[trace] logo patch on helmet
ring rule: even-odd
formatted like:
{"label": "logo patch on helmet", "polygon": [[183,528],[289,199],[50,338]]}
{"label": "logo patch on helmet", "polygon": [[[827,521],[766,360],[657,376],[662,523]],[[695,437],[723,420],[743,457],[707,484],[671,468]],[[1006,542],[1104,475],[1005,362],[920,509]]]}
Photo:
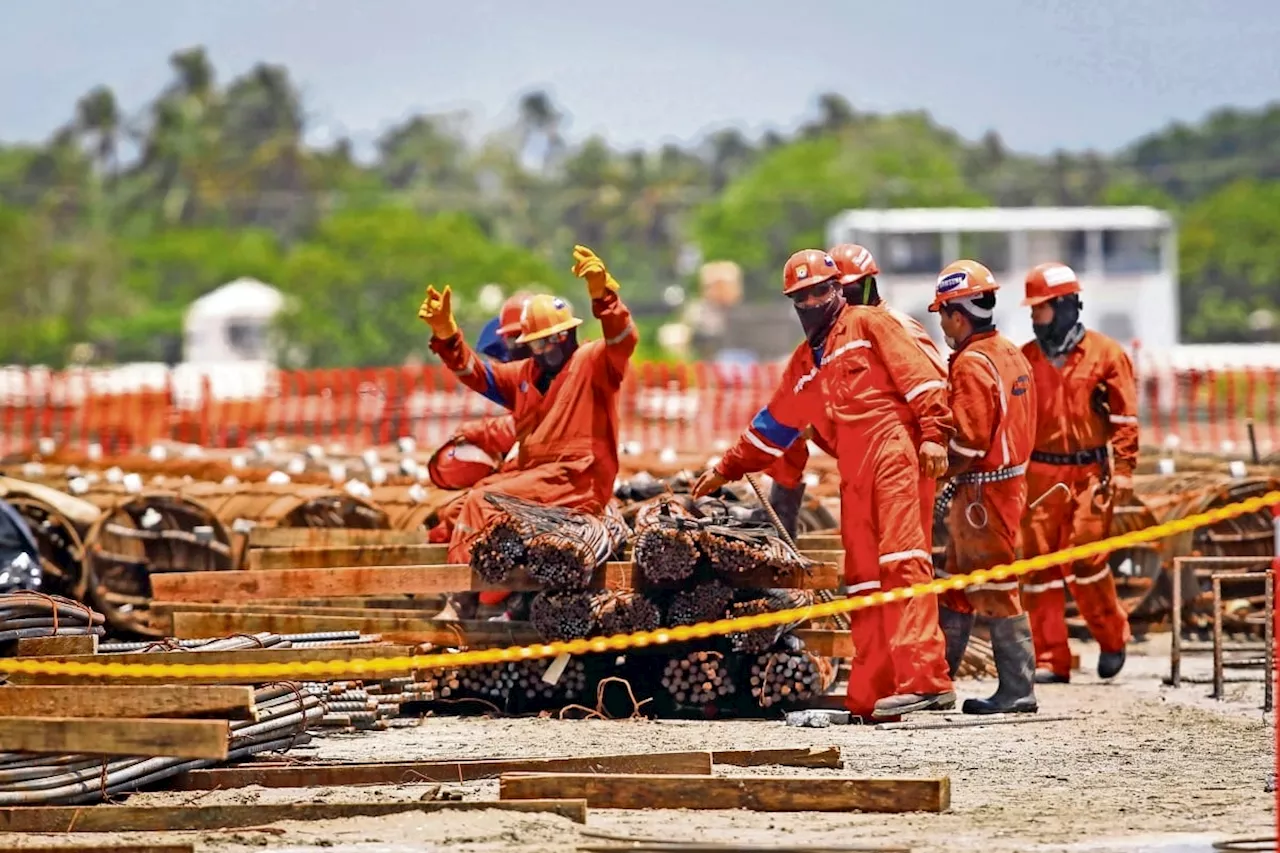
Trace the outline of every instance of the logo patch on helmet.
{"label": "logo patch on helmet", "polygon": [[831,267],[835,267],[835,262],[833,258],[829,255],[824,255],[824,262],[825,266]]}
{"label": "logo patch on helmet", "polygon": [[968,275],[965,271],[958,271],[942,277],[938,280],[936,291],[940,294],[947,293],[967,287]]}
{"label": "logo patch on helmet", "polygon": [[802,264],[797,267],[795,272],[797,279],[803,279],[808,277],[809,273],[808,265]]}
{"label": "logo patch on helmet", "polygon": [[567,303],[561,298],[558,297],[553,300],[552,304],[554,308],[558,310],[562,310],[567,307]]}

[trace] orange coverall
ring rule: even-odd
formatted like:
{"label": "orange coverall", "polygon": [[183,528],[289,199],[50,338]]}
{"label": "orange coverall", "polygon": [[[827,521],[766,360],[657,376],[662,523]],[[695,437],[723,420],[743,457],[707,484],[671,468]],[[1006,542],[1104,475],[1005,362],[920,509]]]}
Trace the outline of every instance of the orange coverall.
{"label": "orange coverall", "polygon": [[[1036,393],[1031,381],[1031,367],[1017,346],[994,330],[972,335],[950,358],[948,402],[954,414],[956,432],[949,445],[954,488],[948,513],[949,538],[945,571],[939,569],[938,576],[963,574],[1012,562],[1020,557],[1022,517],[1027,503],[1026,468],[1035,437]],[[941,605],[961,613],[974,612],[988,618],[1009,618],[1022,613],[1016,577],[943,593]]]}
{"label": "orange coverall", "polygon": [[[765,472],[786,489],[797,489],[800,485],[810,456],[807,439],[794,442]],[[877,308],[886,312],[903,326],[912,336],[921,349],[936,366],[936,378],[944,382],[947,374],[947,363],[939,349],[922,324],[909,315],[881,303]],[[921,521],[925,531],[927,547],[932,552],[933,512],[936,494],[936,480],[922,476],[920,485],[921,511]],[[829,456],[835,458],[833,426],[825,417],[813,423],[813,443]]]}
{"label": "orange coverall", "polygon": [[[1110,500],[1097,493],[1107,470],[1107,443],[1112,446],[1114,469],[1109,476],[1131,480],[1138,453],[1137,387],[1131,361],[1117,341],[1088,329],[1080,343],[1058,366],[1049,360],[1034,340],[1022,346],[1032,368],[1038,406],[1036,439],[1028,472],[1029,500],[1034,501],[1060,481],[1070,489],[1070,495],[1058,490],[1023,518],[1024,553],[1028,558],[1107,537],[1113,515]],[[1131,638],[1127,615],[1120,605],[1105,554],[1058,568],[1029,573],[1022,578],[1022,599],[1031,619],[1038,668],[1069,678],[1071,662],[1065,618],[1065,586],[1069,589],[1102,652],[1120,652]],[[1105,400],[1106,414],[1097,410]]]}
{"label": "orange coverall", "polygon": [[[468,489],[485,482],[495,475],[516,470],[516,459],[506,459],[516,441],[515,421],[513,416],[507,415],[464,422],[459,428],[455,437],[478,448],[500,463],[499,470],[466,485]],[[438,524],[429,531],[428,542],[448,542],[465,496],[462,492],[438,511]],[[439,450],[433,458],[443,468],[450,464],[448,460],[439,457],[447,449],[447,445]]]}
{"label": "orange coverall", "polygon": [[483,497],[490,492],[506,494],[547,505],[569,507],[591,512],[601,512],[611,499],[618,468],[619,390],[639,338],[629,311],[612,290],[592,302],[592,312],[601,322],[604,339],[582,343],[542,394],[535,385],[541,370],[533,358],[506,364],[491,362],[476,355],[459,333],[446,340],[432,339],[431,347],[464,384],[512,411],[519,447],[515,470],[489,476],[466,494],[451,537],[448,558],[451,563],[468,563],[474,541],[499,511]]}
{"label": "orange coverall", "polygon": [[[922,475],[918,460],[919,444],[926,440],[945,445],[953,432],[951,413],[946,404],[945,381],[903,328],[881,308],[847,305],[836,320],[820,352],[802,342],[793,353],[773,397],[716,466],[718,473],[730,481],[767,468],[782,456],[808,424],[829,422],[841,478],[841,534],[845,552],[845,580],[851,595],[921,583],[932,578],[931,556],[920,516]],[[937,623],[937,597],[926,596],[849,613],[854,647],[846,706],[853,714],[869,718],[878,700],[902,693],[937,694],[951,691],[942,632]]]}

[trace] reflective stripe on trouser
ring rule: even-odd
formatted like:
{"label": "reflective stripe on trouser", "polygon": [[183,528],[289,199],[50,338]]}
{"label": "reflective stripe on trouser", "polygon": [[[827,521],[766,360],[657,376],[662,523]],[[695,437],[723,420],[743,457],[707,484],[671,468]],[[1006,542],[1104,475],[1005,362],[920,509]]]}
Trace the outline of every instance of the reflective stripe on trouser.
{"label": "reflective stripe on trouser", "polygon": [[[1021,549],[1021,511],[1026,505],[1027,486],[1025,476],[981,485],[981,493],[972,485],[962,485],[957,490],[948,511],[948,541],[945,571],[937,571],[939,577],[968,573],[1011,563],[1018,559]],[[949,590],[940,596],[940,605],[961,613],[973,612],[988,618],[1006,618],[1019,615],[1023,611],[1017,578],[1009,578],[969,587],[963,590]],[[986,515],[986,526],[976,528],[967,514],[968,506],[979,498]]]}
{"label": "reflective stripe on trouser", "polygon": [[484,498],[487,493],[505,494],[547,506],[563,506],[594,512],[600,510],[600,503],[595,499],[590,482],[579,482],[574,471],[563,465],[548,463],[523,470],[493,474],[466,494],[453,531],[448,551],[448,561],[453,564],[469,563],[473,545],[491,522],[503,515],[502,511]]}
{"label": "reflective stripe on trouser", "polygon": [[[916,447],[904,429],[886,436],[859,461],[841,460],[841,530],[845,550],[845,576],[851,594],[864,593],[874,588],[894,589],[928,581],[933,576],[926,525],[931,523],[931,501],[926,504],[921,497],[922,480]],[[853,714],[868,715],[877,700],[899,693],[937,693],[952,690],[945,657],[945,640],[938,625],[936,596],[925,596],[849,613],[855,650],[846,705]],[[931,479],[924,487],[932,491],[934,485]]]}
{"label": "reflective stripe on trouser", "polygon": [[[1030,614],[1038,668],[1049,669],[1061,676],[1070,675],[1070,659],[1065,618],[1065,592],[1068,588],[1101,651],[1120,651],[1131,637],[1128,618],[1119,603],[1106,555],[1024,575],[1021,589],[1023,605]],[[1111,506],[1098,510],[1091,501],[1101,476],[1097,466],[1054,466],[1033,462],[1028,468],[1028,494],[1031,502],[1061,481],[1072,491],[1069,497],[1059,489],[1023,519],[1023,553],[1028,558],[1103,539],[1110,534]]]}

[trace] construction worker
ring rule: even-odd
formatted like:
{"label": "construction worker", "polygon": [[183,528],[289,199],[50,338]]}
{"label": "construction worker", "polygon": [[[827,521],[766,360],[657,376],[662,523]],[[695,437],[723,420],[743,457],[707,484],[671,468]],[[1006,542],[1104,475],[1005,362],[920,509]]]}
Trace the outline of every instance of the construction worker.
{"label": "construction worker", "polygon": [[[765,470],[786,452],[807,426],[829,419],[841,477],[841,533],[845,551],[845,579],[851,596],[925,582],[932,577],[931,557],[919,517],[921,481],[934,481],[946,470],[946,444],[953,430],[943,379],[902,326],[880,308],[845,305],[835,260],[823,250],[811,249],[792,254],[783,271],[783,292],[794,304],[806,338],[793,353],[769,404],[758,412],[737,442],[694,484],[693,495],[705,495],[751,472]],[[846,706],[858,718],[892,719],[914,711],[954,706],[955,697],[945,660],[945,643],[937,622],[937,598],[928,595],[849,613],[854,647]]]}
{"label": "construction worker", "polygon": [[[922,324],[910,316],[887,305],[879,293],[876,277],[880,271],[872,253],[860,244],[842,243],[830,248],[827,253],[836,261],[845,302],[849,305],[864,305],[882,307],[911,334],[920,347],[936,366],[938,380],[944,380],[947,372],[947,363],[937,345]],[[794,442],[785,455],[766,471],[773,481],[769,499],[787,530],[794,538],[798,514],[805,493],[804,471],[810,455],[808,444],[810,440],[827,455],[835,457],[830,437],[833,432],[829,423],[816,423],[806,430],[803,440]],[[925,527],[927,540],[931,549],[933,509],[936,491],[934,481],[922,481],[921,497],[922,523]]]}
{"label": "construction worker", "polygon": [[[1036,406],[1030,366],[1018,346],[997,331],[994,316],[998,285],[988,267],[969,259],[948,264],[940,273],[930,311],[938,313],[943,334],[949,347],[948,402],[954,415],[956,431],[949,444],[949,482],[943,492],[949,536],[945,569],[937,572],[939,576],[965,574],[1013,562],[1020,557],[1021,523],[1027,502],[1026,469],[1035,435]],[[969,715],[1037,711],[1034,689],[1035,656],[1029,619],[1021,606],[1016,577],[947,591],[939,599],[939,621],[945,636],[948,668],[953,678],[961,661],[976,614],[987,618],[999,682],[995,694],[987,699],[966,699],[961,709]]]}
{"label": "construction worker", "polygon": [[467,492],[450,540],[448,558],[451,563],[469,563],[473,543],[500,511],[484,498],[487,493],[507,494],[551,506],[569,507],[589,512],[601,512],[610,500],[618,468],[619,390],[638,340],[636,327],[618,295],[619,286],[600,258],[584,246],[575,246],[573,273],[587,282],[594,316],[600,319],[605,338],[579,344],[576,329],[582,322],[564,299],[546,294],[533,295],[523,309],[518,344],[528,344],[532,355],[524,361],[503,364],[480,358],[466,343],[452,315],[450,287],[441,292],[430,286],[418,316],[433,329],[432,348],[465,385],[513,412],[518,449],[518,470],[488,478]]}
{"label": "construction worker", "polygon": [[[1081,284],[1074,270],[1059,262],[1035,266],[1026,276],[1024,306],[1030,306],[1035,339],[1022,347],[1032,368],[1038,403],[1037,432],[1028,472],[1030,501],[1043,500],[1023,518],[1024,550],[1029,558],[1109,536],[1113,507],[1127,503],[1134,492],[1132,478],[1139,448],[1136,381],[1131,361],[1119,342],[1086,327],[1079,321]],[[1033,625],[1038,683],[1066,683],[1070,680],[1071,659],[1065,619],[1065,592],[1068,588],[1100,649],[1097,672],[1102,679],[1115,677],[1123,666],[1131,634],[1126,613],[1120,605],[1106,555],[1052,569],[1029,573],[1022,578],[1022,598]]]}

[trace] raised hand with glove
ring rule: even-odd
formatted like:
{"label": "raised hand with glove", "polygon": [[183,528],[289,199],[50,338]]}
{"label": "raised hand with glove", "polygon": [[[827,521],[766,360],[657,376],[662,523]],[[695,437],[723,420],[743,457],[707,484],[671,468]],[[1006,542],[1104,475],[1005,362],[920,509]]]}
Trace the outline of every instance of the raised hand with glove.
{"label": "raised hand with glove", "polygon": [[431,328],[435,337],[442,340],[446,340],[458,333],[459,328],[454,318],[451,305],[451,287],[446,285],[442,292],[436,290],[433,285],[427,287],[426,296],[421,305],[417,316]]}
{"label": "raised hand with glove", "polygon": [[603,261],[590,249],[581,245],[575,245],[573,253],[575,262],[571,270],[575,276],[586,280],[591,298],[596,299],[602,298],[608,290],[616,293],[619,289],[619,284],[608,271]]}

